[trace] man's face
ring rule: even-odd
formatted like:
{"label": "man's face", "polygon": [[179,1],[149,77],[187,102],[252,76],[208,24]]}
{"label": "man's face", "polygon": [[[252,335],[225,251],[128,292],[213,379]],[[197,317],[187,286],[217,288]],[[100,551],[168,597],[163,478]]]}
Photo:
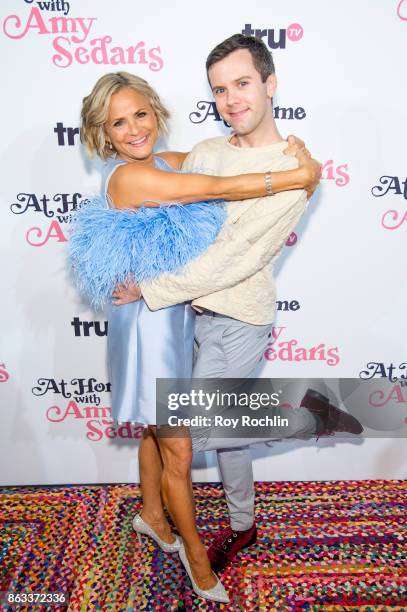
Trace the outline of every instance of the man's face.
{"label": "man's face", "polygon": [[254,65],[251,54],[247,49],[240,49],[233,52],[209,68],[208,76],[218,111],[226,122],[230,124],[238,136],[254,135],[261,132],[272,115],[271,102],[276,86],[276,75],[270,75],[264,83]]}

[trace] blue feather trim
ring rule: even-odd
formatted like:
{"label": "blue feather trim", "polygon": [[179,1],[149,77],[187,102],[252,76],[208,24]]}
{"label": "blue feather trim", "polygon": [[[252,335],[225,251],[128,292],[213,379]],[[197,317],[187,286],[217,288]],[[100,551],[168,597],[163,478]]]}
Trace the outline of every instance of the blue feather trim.
{"label": "blue feather trim", "polygon": [[191,260],[204,252],[215,240],[226,218],[226,212],[222,202],[198,202],[186,205],[174,204],[154,208],[122,209],[108,208],[103,197],[96,197],[86,201],[75,213],[71,225],[69,245],[69,259],[79,291],[90,300],[93,306],[100,307],[109,299],[117,283],[125,283],[131,278],[141,281],[153,279],[165,272],[177,272]]}

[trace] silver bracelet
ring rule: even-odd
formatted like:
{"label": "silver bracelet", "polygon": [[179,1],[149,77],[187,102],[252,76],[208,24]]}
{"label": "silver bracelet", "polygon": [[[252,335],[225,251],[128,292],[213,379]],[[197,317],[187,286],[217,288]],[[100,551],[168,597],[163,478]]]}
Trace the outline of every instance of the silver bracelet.
{"label": "silver bracelet", "polygon": [[264,176],[265,182],[266,191],[267,195],[271,196],[275,195],[273,191],[272,184],[272,175],[271,171],[267,171]]}

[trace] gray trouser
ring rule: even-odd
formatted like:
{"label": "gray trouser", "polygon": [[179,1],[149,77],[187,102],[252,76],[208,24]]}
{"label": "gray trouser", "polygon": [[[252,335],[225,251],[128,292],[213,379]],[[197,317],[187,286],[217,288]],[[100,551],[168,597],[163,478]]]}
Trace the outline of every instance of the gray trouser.
{"label": "gray trouser", "polygon": [[[206,311],[201,315],[197,315],[195,330],[195,349],[193,378],[254,378],[259,371],[264,351],[271,337],[271,325],[260,326],[247,324],[225,316]],[[220,472],[224,488],[229,511],[232,530],[245,530],[250,528],[254,521],[254,485],[251,454],[249,446],[277,438],[298,437],[308,437],[315,433],[317,424],[315,418],[306,410],[299,410],[292,422],[292,430],[273,431],[276,435],[271,438],[224,438],[208,437],[207,431],[196,428],[191,428],[193,451],[216,450]]]}

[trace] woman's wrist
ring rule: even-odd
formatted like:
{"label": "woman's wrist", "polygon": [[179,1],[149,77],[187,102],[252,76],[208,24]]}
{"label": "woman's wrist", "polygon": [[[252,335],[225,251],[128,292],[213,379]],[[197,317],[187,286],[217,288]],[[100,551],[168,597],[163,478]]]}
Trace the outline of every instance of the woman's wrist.
{"label": "woman's wrist", "polygon": [[295,170],[296,174],[296,178],[299,183],[300,187],[300,188],[305,189],[308,185],[310,181],[310,179],[309,174],[305,166],[300,166]]}
{"label": "woman's wrist", "polygon": [[283,171],[272,172],[272,187],[274,193],[298,189],[302,189],[304,185],[305,179],[304,173],[301,171],[301,167],[296,169]]}
{"label": "woman's wrist", "polygon": [[264,175],[265,187],[266,191],[266,195],[271,196],[275,195],[273,188],[272,172],[271,171],[267,171]]}

